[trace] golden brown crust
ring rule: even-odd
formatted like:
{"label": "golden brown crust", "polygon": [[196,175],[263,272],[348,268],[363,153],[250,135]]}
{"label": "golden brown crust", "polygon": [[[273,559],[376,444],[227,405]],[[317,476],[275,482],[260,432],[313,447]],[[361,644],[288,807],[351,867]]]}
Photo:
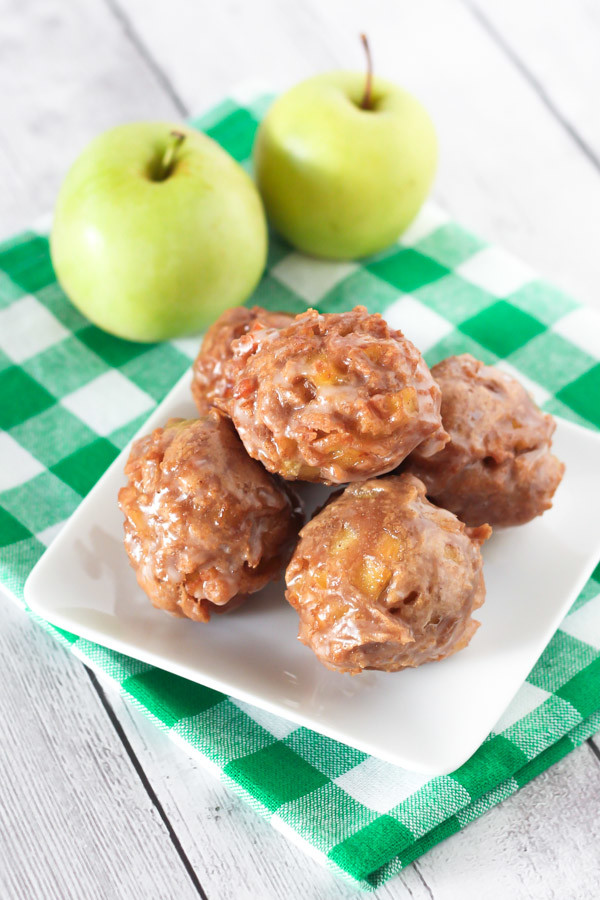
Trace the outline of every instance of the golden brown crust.
{"label": "golden brown crust", "polygon": [[434,506],[426,498],[424,485],[412,475],[403,475],[374,479],[347,487],[302,529],[298,545],[286,571],[287,599],[300,616],[299,638],[316,653],[320,661],[333,670],[355,674],[364,669],[399,670],[446,657],[467,645],[478,625],[470,616],[484,602],[485,592],[480,545],[492,531],[485,525],[471,533],[452,513]]}
{"label": "golden brown crust", "polygon": [[442,391],[442,421],[452,440],[438,453],[426,458],[417,447],[402,467],[423,480],[429,497],[438,504],[452,511],[467,524],[475,526],[487,522],[495,526],[522,525],[551,507],[553,495],[564,473],[564,465],[550,451],[555,424],[552,416],[542,413],[520,383],[502,371],[487,366],[467,354],[444,359],[431,370]]}
{"label": "golden brown crust", "polygon": [[350,313],[320,315],[316,310],[309,310],[284,329],[255,328],[233,343],[234,358],[230,370],[234,384],[231,398],[216,403],[230,415],[249,454],[286,479],[340,483],[360,480],[392,470],[419,444],[423,453],[434,453],[448,440],[441,426],[440,393],[419,351],[398,331],[393,331],[379,315],[369,315],[364,307],[357,307]]}
{"label": "golden brown crust", "polygon": [[269,581],[278,577],[290,554],[302,520],[297,498],[282,481],[278,481],[247,455],[230,422],[218,410],[213,410],[198,420],[173,420],[134,443],[125,471],[130,483],[119,492],[119,503],[124,514],[125,546],[139,583],[155,605],[176,615],[207,622],[211,613],[233,608]]}
{"label": "golden brown crust", "polygon": [[214,403],[214,397],[227,397],[231,387],[231,380],[228,375],[228,364],[232,356],[231,343],[249,331],[259,321],[266,327],[281,328],[290,324],[294,317],[289,314],[281,312],[270,312],[258,306],[252,308],[242,307],[233,307],[221,315],[206,332],[202,345],[193,365],[191,391],[200,414],[205,414]]}

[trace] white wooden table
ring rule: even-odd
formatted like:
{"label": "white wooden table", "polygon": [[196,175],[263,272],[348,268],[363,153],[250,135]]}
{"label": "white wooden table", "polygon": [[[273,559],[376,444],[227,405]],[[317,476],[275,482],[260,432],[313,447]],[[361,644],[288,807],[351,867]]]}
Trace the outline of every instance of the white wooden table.
{"label": "white wooden table", "polygon": [[[281,89],[320,69],[363,66],[357,33],[369,33],[377,71],[411,88],[430,108],[439,129],[442,156],[435,197],[469,227],[506,246],[578,298],[599,307],[600,133],[597,94],[600,77],[600,8],[595,0],[426,0],[406,4],[391,0],[255,0],[251,3],[177,0],[0,0],[0,170],[0,238],[25,226],[52,207],[59,183],[70,162],[94,134],[121,121],[150,118],[180,118],[214,103],[237,82],[259,75]],[[91,674],[11,605],[2,601],[0,633],[3,673],[0,695],[0,896],[26,900],[140,898],[148,899],[349,898],[358,894],[304,857],[113,693],[106,693]],[[426,855],[374,896],[442,900],[492,898],[597,898],[600,878],[600,744],[588,742],[514,796]]]}

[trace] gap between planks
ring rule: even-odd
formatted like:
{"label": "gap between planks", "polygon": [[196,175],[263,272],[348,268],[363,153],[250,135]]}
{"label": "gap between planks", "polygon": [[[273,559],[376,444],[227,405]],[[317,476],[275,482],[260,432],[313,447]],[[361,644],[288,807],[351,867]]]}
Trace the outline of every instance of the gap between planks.
{"label": "gap between planks", "polygon": [[124,36],[130,43],[155,78],[158,84],[166,93],[179,113],[186,118],[190,116],[190,111],[162,67],[146,46],[132,22],[117,0],[102,0],[121,28]]}
{"label": "gap between planks", "polygon": [[534,90],[543,104],[550,113],[596,170],[600,173],[600,160],[592,148],[555,102],[551,95],[518,54],[477,4],[468,0],[461,0],[474,17],[489,36]]}
{"label": "gap between planks", "polygon": [[134,751],[116,714],[94,672],[89,667],[84,665],[85,670],[109,720],[121,742],[128,757],[140,781],[153,805],[157,811],[167,830],[170,839],[195,889],[202,900],[209,900],[189,859],[163,807],[158,798],[140,761]]}

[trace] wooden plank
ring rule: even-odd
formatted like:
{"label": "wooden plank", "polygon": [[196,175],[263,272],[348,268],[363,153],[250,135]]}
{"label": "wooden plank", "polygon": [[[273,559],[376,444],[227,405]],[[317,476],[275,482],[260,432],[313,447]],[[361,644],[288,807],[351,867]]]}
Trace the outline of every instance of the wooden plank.
{"label": "wooden plank", "polygon": [[2,98],[2,124],[0,128],[0,166],[5,175],[0,196],[0,238],[31,225],[35,218],[51,210],[61,181],[68,167],[89,140],[108,127],[131,120],[153,118],[181,118],[173,100],[166,93],[156,74],[124,33],[121,25],[100,0],[84,0],[66,5],[58,0],[6,0],[2,6],[2,26],[0,36],[0,94]]}
{"label": "wooden plank", "polygon": [[2,792],[0,810],[0,894],[5,898],[96,900],[125,897],[185,900],[199,896],[154,807],[112,727],[82,666],[15,606],[1,597],[0,655],[4,661],[3,686],[0,695]]}
{"label": "wooden plank", "polygon": [[527,900],[597,897],[600,865],[600,764],[586,743],[531,782],[517,794],[494,808],[464,830],[436,847],[420,861],[421,869],[435,900],[469,900],[517,898]]}
{"label": "wooden plank", "polygon": [[[246,804],[238,799],[194,758],[190,758],[163,733],[107,685],[107,693],[131,744],[140,759],[158,797],[179,837],[186,855],[199,875],[208,897],[223,900],[278,900],[285,896],[293,898],[326,898],[330,900],[348,900],[357,896],[357,892],[307,856],[262,819]],[[411,867],[400,877],[371,895],[377,900],[432,900],[415,867]]]}
{"label": "wooden plank", "polygon": [[[377,71],[406,85],[422,98],[433,114],[440,135],[441,163],[435,194],[451,213],[475,230],[506,247],[583,300],[598,306],[596,247],[600,224],[600,182],[597,172],[516,67],[468,9],[456,0],[426,0],[408,5],[375,0],[367,8],[357,0],[308,1],[285,5],[273,0],[256,0],[251,4],[213,4],[209,18],[187,0],[171,0],[169,20],[178,22],[177,28],[165,28],[162,8],[137,0],[119,0],[142,39],[189,107],[196,110],[217,99],[223,90],[248,77],[264,76],[280,89],[317,70],[338,67],[363,67],[357,34],[364,29],[370,34]],[[588,90],[589,104],[595,103],[594,91]]]}
{"label": "wooden plank", "polygon": [[589,0],[554,0],[550,3],[539,0],[529,0],[525,3],[515,0],[468,0],[498,42],[523,70],[554,115],[572,131],[574,140],[581,144],[596,166],[600,169],[600,119],[597,106],[596,89],[600,81],[600,9],[597,3]]}

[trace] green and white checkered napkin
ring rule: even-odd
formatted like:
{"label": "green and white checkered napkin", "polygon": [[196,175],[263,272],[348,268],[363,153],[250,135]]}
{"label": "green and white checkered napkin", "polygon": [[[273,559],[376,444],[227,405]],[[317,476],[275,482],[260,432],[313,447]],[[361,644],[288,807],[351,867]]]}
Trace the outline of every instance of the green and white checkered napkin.
{"label": "green and white checkered napkin", "polygon": [[[428,849],[518,789],[600,728],[600,570],[599,566],[493,733],[473,757],[451,776],[429,778],[413,774],[210,690],[43,624],[81,658],[119,683],[124,694],[190,751],[198,754],[220,777],[276,827],[339,874],[366,889],[375,888]],[[68,302],[54,278],[45,235],[30,231],[0,245],[0,580],[21,601],[26,577],[62,524],[187,366],[198,348],[195,339],[150,346],[120,341],[90,325]],[[360,263],[333,263],[307,259],[273,236],[267,272],[250,303],[297,312],[311,305],[323,311],[346,310],[359,303],[383,314],[417,343],[430,365],[450,354],[466,351],[519,377],[543,408],[593,428],[600,428],[600,318],[545,283],[511,257],[469,233],[429,206],[397,246]],[[228,100],[195,122],[246,166],[257,123],[270,98]]]}

